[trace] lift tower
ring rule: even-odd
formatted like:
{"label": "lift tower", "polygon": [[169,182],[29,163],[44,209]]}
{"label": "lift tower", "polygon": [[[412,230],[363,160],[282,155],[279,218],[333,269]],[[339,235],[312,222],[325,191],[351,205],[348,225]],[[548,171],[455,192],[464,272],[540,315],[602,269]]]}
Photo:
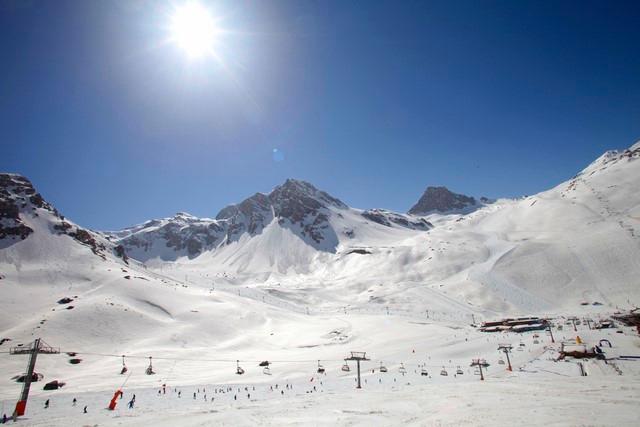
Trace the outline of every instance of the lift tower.
{"label": "lift tower", "polygon": [[19,416],[23,416],[25,413],[27,401],[34,372],[36,361],[38,354],[60,354],[60,349],[51,347],[38,337],[34,342],[27,347],[10,347],[10,355],[30,355],[29,357],[26,375],[24,381],[22,391],[13,414],[14,421]]}

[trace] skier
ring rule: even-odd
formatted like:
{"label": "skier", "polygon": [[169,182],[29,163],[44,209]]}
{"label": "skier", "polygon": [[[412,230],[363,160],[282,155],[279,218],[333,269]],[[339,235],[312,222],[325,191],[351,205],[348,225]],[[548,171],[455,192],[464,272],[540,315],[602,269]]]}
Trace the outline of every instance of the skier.
{"label": "skier", "polygon": [[181,391],[178,391],[178,397],[181,398]]}
{"label": "skier", "polygon": [[45,402],[44,408],[46,409],[49,408],[50,401],[48,398]]}
{"label": "skier", "polygon": [[134,401],[135,403],[134,399],[133,399],[129,401],[128,404],[129,409],[133,409],[134,405]]}
{"label": "skier", "polygon": [[193,398],[195,401],[196,397],[196,392],[194,392],[193,394]]}
{"label": "skier", "polygon": [[75,398],[73,398],[72,405],[73,406],[75,407],[77,403],[77,399]]}
{"label": "skier", "polygon": [[83,409],[83,413],[86,414],[87,412],[87,406],[85,405]]}
{"label": "skier", "polygon": [[5,414],[7,413],[3,414],[2,421],[3,424],[7,423],[8,419],[7,415]]}

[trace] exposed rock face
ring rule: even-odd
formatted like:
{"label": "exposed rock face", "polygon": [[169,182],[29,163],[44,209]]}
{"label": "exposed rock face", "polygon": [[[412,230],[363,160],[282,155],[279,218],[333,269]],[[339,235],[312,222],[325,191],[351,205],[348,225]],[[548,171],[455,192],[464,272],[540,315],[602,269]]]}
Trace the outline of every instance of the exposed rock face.
{"label": "exposed rock face", "polygon": [[217,215],[216,219],[229,221],[231,225],[227,242],[233,241],[239,234],[247,232],[251,235],[257,234],[275,218],[281,226],[298,229],[302,236],[311,238],[315,243],[321,243],[324,238],[322,230],[328,227],[329,207],[341,209],[346,209],[347,205],[326,193],[317,189],[312,185],[303,181],[288,179],[285,183],[277,187],[267,195],[258,193],[237,205],[231,205],[225,208]]}
{"label": "exposed rock face", "polygon": [[429,186],[417,203],[410,209],[408,213],[414,215],[423,215],[436,212],[443,213],[454,211],[460,211],[477,205],[476,200],[472,197],[454,193],[450,191],[445,187],[433,187]]}
{"label": "exposed rock face", "polygon": [[1,173],[0,178],[0,239],[5,247],[28,237],[33,233],[33,229],[24,223],[23,219],[27,214],[34,218],[46,213],[51,219],[50,227],[52,231],[67,235],[84,245],[90,247],[93,253],[104,259],[105,245],[97,240],[95,234],[91,232],[65,221],[64,217],[37,192],[30,181],[25,177],[15,174]]}
{"label": "exposed rock face", "polygon": [[421,218],[416,218],[380,209],[372,209],[363,212],[362,216],[376,223],[390,227],[394,224],[407,228],[418,230],[427,230],[433,227],[431,223]]}
{"label": "exposed rock face", "polygon": [[29,205],[40,205],[44,206],[45,203],[40,195],[36,193],[30,181],[20,175],[10,174],[0,174],[0,239],[24,240],[34,231],[24,223],[20,217],[20,213],[29,210]]}

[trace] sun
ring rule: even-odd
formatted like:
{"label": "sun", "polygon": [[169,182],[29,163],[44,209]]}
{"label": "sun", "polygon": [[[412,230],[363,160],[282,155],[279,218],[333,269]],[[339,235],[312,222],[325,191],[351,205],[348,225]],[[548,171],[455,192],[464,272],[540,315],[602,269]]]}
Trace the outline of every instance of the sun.
{"label": "sun", "polygon": [[190,2],[179,7],[175,10],[171,19],[170,31],[172,41],[185,51],[189,57],[201,57],[212,51],[217,31],[215,22],[207,8],[196,2]]}

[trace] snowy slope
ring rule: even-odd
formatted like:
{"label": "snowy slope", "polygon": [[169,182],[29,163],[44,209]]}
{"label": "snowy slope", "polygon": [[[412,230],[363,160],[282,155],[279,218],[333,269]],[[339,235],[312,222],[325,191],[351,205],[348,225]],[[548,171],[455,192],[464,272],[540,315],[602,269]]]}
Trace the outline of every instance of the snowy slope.
{"label": "snowy slope", "polygon": [[[627,150],[606,153],[571,180],[545,192],[519,200],[499,200],[466,214],[430,214],[421,218],[382,210],[359,211],[303,182],[290,180],[267,195],[257,195],[222,210],[215,220],[181,214],[120,231],[98,234],[71,223],[39,196],[28,181],[16,175],[0,174],[3,236],[0,251],[0,338],[10,338],[0,350],[41,337],[64,351],[60,356],[40,356],[37,368],[47,380],[60,379],[68,383],[63,391],[45,392],[38,383],[28,410],[34,425],[57,425],[66,422],[149,424],[165,422],[164,409],[181,418],[195,410],[205,417],[212,410],[219,411],[211,421],[195,416],[193,426],[213,422],[233,424],[237,405],[227,393],[216,404],[178,400],[156,401],[157,387],[164,382],[183,388],[189,395],[201,386],[240,384],[257,388],[254,399],[245,399],[241,406],[252,418],[246,424],[279,424],[260,417],[293,406],[293,425],[313,423],[321,412],[305,412],[310,404],[331,411],[344,396],[350,396],[354,374],[340,371],[344,356],[353,350],[368,351],[376,367],[383,361],[399,381],[367,372],[368,386],[376,385],[374,402],[395,401],[385,414],[356,397],[348,397],[363,415],[360,419],[344,407],[338,417],[343,423],[382,424],[467,423],[474,419],[470,410],[441,415],[447,399],[436,400],[428,418],[411,418],[416,406],[433,405],[414,396],[444,391],[484,407],[500,399],[499,393],[516,381],[522,394],[534,393],[567,422],[572,408],[620,409],[610,424],[631,425],[633,408],[639,401],[638,368],[632,363],[619,365],[629,377],[627,400],[613,405],[571,394],[572,382],[557,384],[566,394],[566,406],[545,400],[556,380],[576,375],[576,366],[548,361],[556,349],[546,341],[513,356],[515,363],[525,369],[510,376],[498,374],[485,399],[474,399],[452,381],[466,383],[477,380],[468,369],[469,360],[480,355],[497,364],[496,344],[505,340],[515,345],[530,336],[487,336],[468,326],[471,321],[511,314],[532,314],[605,316],[619,306],[637,305],[640,250],[640,143]],[[0,395],[6,408],[12,406],[21,386],[10,378],[24,371],[25,357],[0,353]],[[137,391],[144,409],[127,413],[122,402],[117,413],[101,412],[114,389],[126,380],[119,373],[122,353],[133,373],[126,384],[127,396]],[[582,327],[579,334],[592,343],[605,336],[614,341],[617,354],[637,352],[638,342],[630,329],[623,334],[591,332]],[[621,391],[616,371],[604,364],[594,364],[592,386]],[[322,386],[324,397],[315,400],[309,380],[320,358],[329,370]],[[295,383],[290,400],[274,404],[269,385]],[[90,404],[91,414],[86,417],[68,404],[73,395]],[[443,365],[450,370],[463,365],[466,376],[456,379],[437,375]],[[272,376],[264,375],[257,362],[275,359]],[[509,420],[493,412],[485,425],[508,425]],[[142,374],[150,355],[158,375]],[[55,406],[49,413],[40,409],[44,398],[52,398]],[[64,352],[76,352],[83,362],[73,366]],[[238,358],[248,372],[241,378],[234,373]],[[406,379],[397,375],[401,362],[409,369]],[[422,365],[432,373],[428,380],[419,374]],[[602,302],[603,306],[580,306],[582,302]],[[63,296],[73,298],[69,303],[57,303]],[[399,395],[410,407],[397,402]]]}

